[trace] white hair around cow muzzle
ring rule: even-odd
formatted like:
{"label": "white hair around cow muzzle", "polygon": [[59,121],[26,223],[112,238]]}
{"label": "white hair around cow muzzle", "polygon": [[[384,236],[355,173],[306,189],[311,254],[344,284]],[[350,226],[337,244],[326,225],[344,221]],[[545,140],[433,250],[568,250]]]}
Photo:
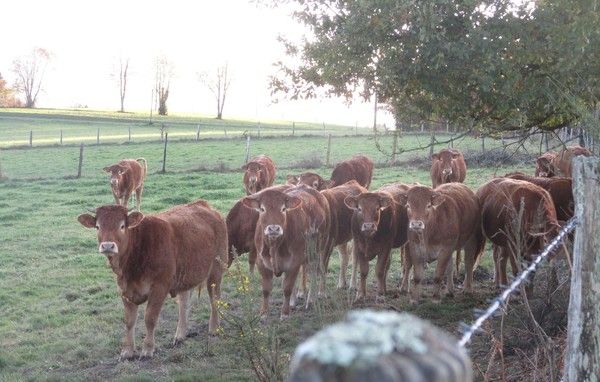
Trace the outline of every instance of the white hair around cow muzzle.
{"label": "white hair around cow muzzle", "polygon": [[101,254],[108,255],[118,254],[118,247],[116,243],[114,242],[101,242],[99,245],[99,251]]}
{"label": "white hair around cow muzzle", "polygon": [[269,225],[265,227],[264,233],[267,237],[272,238],[277,238],[283,235],[283,228],[279,225]]}

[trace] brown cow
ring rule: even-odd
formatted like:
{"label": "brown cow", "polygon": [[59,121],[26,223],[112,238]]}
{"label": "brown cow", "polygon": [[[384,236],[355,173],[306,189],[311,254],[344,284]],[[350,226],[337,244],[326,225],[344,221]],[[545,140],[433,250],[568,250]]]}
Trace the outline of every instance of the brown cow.
{"label": "brown cow", "polygon": [[516,271],[516,259],[519,254],[527,261],[532,260],[532,255],[541,250],[546,242],[558,233],[559,227],[553,202],[549,193],[542,188],[530,182],[512,179],[496,178],[488,182],[479,188],[477,192],[482,204],[482,227],[484,235],[494,244],[495,280],[497,286],[507,284],[506,269],[506,263],[510,258],[514,273]]}
{"label": "brown cow", "polygon": [[546,177],[548,178],[556,176],[554,168],[551,163],[556,156],[558,154],[554,151],[549,151],[536,158],[536,162],[535,177]]}
{"label": "brown cow", "polygon": [[187,330],[187,315],[192,289],[207,284],[211,306],[209,332],[214,333],[218,326],[217,301],[219,297],[223,269],[227,260],[227,230],[223,218],[202,199],[193,203],[177,206],[160,213],[145,216],[140,212],[129,213],[124,206],[106,205],[96,209],[95,215],[83,214],[78,217],[79,223],[88,228],[96,228],[100,253],[105,255],[114,273],[124,306],[126,331],[121,354],[121,359],[132,359],[135,352],[134,335],[138,306],[147,301],[145,315],[146,333],[140,358],[152,357],[155,349],[155,329],[160,311],[167,296],[177,297],[179,308],[179,318],[174,343],[179,343],[185,339]]}
{"label": "brown cow", "polygon": [[432,155],[432,165],[430,171],[433,187],[434,188],[442,184],[453,182],[463,183],[465,179],[467,169],[463,154],[459,150],[451,149],[442,149],[440,152]]}
{"label": "brown cow", "polygon": [[272,186],[275,178],[276,168],[274,163],[270,157],[264,155],[260,155],[251,159],[249,162],[241,167],[245,171],[243,179],[244,188],[248,196],[249,195],[254,194],[264,189]]}
{"label": "brown cow", "polygon": [[[328,202],[331,215],[330,234],[329,232],[330,242],[326,254],[327,264],[334,245],[338,249],[340,261],[340,267],[339,278],[337,287],[341,289],[347,287],[346,276],[349,258],[348,251],[348,243],[352,238],[351,222],[354,211],[345,204],[345,198],[349,196],[357,196],[368,191],[354,180],[352,180],[341,185],[321,191]],[[356,268],[354,260],[353,262],[353,275]]]}
{"label": "brown cow", "polygon": [[356,155],[349,159],[336,164],[332,172],[331,179],[331,186],[338,186],[355,179],[360,185],[368,189],[370,185],[373,173],[373,163],[371,159],[363,155]]}
{"label": "brown cow", "polygon": [[557,219],[560,221],[567,221],[574,216],[574,202],[572,190],[572,181],[570,178],[554,177],[550,178],[540,177],[533,177],[520,172],[513,172],[505,175],[504,177],[514,179],[527,181],[537,185],[549,192],[556,210]]}
{"label": "brown cow", "polygon": [[593,155],[591,151],[586,148],[580,146],[574,145],[576,146],[570,146],[563,149],[552,159],[551,164],[553,166],[554,170],[557,175],[561,175],[568,178],[572,178],[571,168],[571,164],[573,157],[578,156],[584,156],[588,157]]}
{"label": "brown cow", "polygon": [[[413,287],[410,294],[410,302],[414,304],[418,302],[420,295],[420,283],[423,277],[424,263],[437,260],[434,281],[435,287],[433,297],[435,303],[439,303],[442,277],[446,274],[448,294],[452,295],[454,290],[453,277],[452,255],[454,251],[464,250],[466,275],[464,285],[467,292],[472,291],[472,275],[478,255],[483,249],[485,240],[481,234],[480,223],[480,207],[478,198],[468,187],[462,184],[453,182],[441,185],[435,189],[425,186],[415,186],[410,189],[402,201],[406,206],[409,222],[408,242],[409,250],[406,258],[408,264],[405,270],[414,267],[413,282]],[[408,270],[406,272],[403,282],[403,288],[408,285]]]}
{"label": "brown cow", "polygon": [[311,172],[305,172],[298,175],[287,175],[287,183],[291,185],[305,185],[320,191],[331,187],[333,183],[331,180],[325,180],[319,175],[315,173]]}
{"label": "brown cow", "polygon": [[138,211],[140,210],[141,200],[144,184],[144,179],[147,172],[147,161],[143,158],[139,158],[135,160],[131,159],[122,160],[116,164],[104,168],[103,171],[111,174],[110,183],[113,194],[116,204],[127,207],[131,195],[135,190],[136,203],[136,207]]}
{"label": "brown cow", "polygon": [[369,267],[369,261],[377,256],[377,261],[375,270],[378,283],[378,297],[383,297],[387,291],[386,282],[387,273],[391,262],[390,255],[392,248],[398,248],[405,244],[407,239],[407,227],[408,221],[405,208],[400,202],[401,198],[411,186],[400,183],[394,183],[380,188],[375,192],[366,192],[359,195],[346,197],[345,204],[354,210],[353,213],[351,226],[354,243],[353,255],[360,268],[360,285],[357,291],[356,300],[366,297],[366,283]]}
{"label": "brown cow", "polygon": [[[228,261],[228,266],[231,265],[235,257],[249,252],[248,264],[249,262],[250,272],[254,271],[257,255],[254,239],[259,213],[254,209],[246,207],[240,199],[232,208],[227,215],[226,220],[228,235],[229,254]],[[291,187],[290,185],[281,185],[271,187],[271,189],[276,189],[282,191]]]}
{"label": "brown cow", "polygon": [[[301,267],[308,267],[308,273],[318,272],[321,279],[321,286],[324,286],[324,257],[323,253],[328,239],[329,227],[329,212],[327,202],[324,196],[314,189],[303,186],[299,186],[283,191],[271,189],[266,189],[256,194],[245,197],[242,201],[245,205],[258,211],[259,217],[255,233],[255,244],[258,255],[258,261],[257,265],[262,277],[263,300],[261,310],[262,316],[268,316],[269,300],[272,289],[273,276],[278,277],[284,275],[282,288],[284,295],[284,299],[281,310],[281,319],[288,317],[290,312],[290,305],[295,305],[295,297],[293,293],[297,277]],[[306,304],[307,308],[312,301],[312,292],[309,288]]]}

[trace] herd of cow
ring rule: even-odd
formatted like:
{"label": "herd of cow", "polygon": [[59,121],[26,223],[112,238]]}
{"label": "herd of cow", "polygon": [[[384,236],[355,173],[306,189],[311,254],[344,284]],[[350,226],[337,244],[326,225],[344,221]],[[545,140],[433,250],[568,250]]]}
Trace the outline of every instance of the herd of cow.
{"label": "herd of cow", "polygon": [[[515,258],[528,259],[557,233],[561,223],[573,215],[570,163],[574,155],[592,155],[587,149],[572,145],[557,153],[549,152],[537,158],[535,176],[513,173],[491,179],[475,192],[463,184],[467,170],[463,155],[459,150],[445,149],[432,156],[431,177],[434,188],[416,183],[396,183],[384,185],[375,191],[368,191],[373,173],[373,162],[365,156],[358,155],[337,164],[328,180],[313,172],[287,176],[287,184],[274,185],[276,166],[268,156],[256,156],[244,166],[243,184],[247,194],[234,205],[225,219],[204,200],[174,207],[164,212],[144,215],[139,211],[146,168],[145,159],[125,160],[103,169],[110,175],[110,183],[116,204],[98,207],[92,214],[82,214],[77,218],[83,226],[97,229],[99,252],[105,255],[116,277],[125,310],[126,331],[121,354],[121,359],[129,359],[135,356],[134,333],[139,305],[148,302],[144,318],[147,330],[141,353],[142,358],[152,357],[155,349],[154,332],[160,311],[167,296],[177,297],[179,316],[174,342],[182,342],[187,335],[187,318],[192,289],[207,286],[211,306],[209,332],[214,333],[218,326],[217,302],[223,273],[238,255],[248,252],[251,272],[256,265],[262,277],[263,300],[260,313],[267,316],[274,276],[282,276],[283,300],[281,318],[288,316],[298,297],[305,297],[306,307],[313,301],[315,292],[306,284],[307,276],[319,279],[317,297],[325,295],[325,281],[330,256],[336,246],[340,255],[339,288],[345,288],[348,263],[352,259],[353,268],[350,285],[357,289],[356,299],[365,298],[369,262],[376,257],[377,298],[382,298],[387,292],[386,280],[393,248],[400,248],[403,266],[400,291],[409,293],[410,303],[418,303],[425,264],[436,261],[433,300],[439,303],[444,276],[448,296],[454,293],[454,269],[458,271],[463,251],[465,266],[464,291],[472,291],[473,272],[479,261],[487,239],[492,243],[496,285],[507,284],[506,265],[510,259],[513,272],[517,270]],[[135,191],[137,211],[129,212],[127,205],[130,197]],[[356,272],[360,274],[360,283],[356,287]],[[347,246],[353,240],[351,257]],[[412,286],[408,281],[413,268]]]}

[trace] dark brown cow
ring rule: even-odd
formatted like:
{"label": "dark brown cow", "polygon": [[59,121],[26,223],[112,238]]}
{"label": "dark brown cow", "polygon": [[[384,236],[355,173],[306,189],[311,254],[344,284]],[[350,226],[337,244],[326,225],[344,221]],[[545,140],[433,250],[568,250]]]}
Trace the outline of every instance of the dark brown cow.
{"label": "dark brown cow", "polygon": [[245,171],[243,179],[243,182],[245,190],[248,195],[254,194],[264,189],[272,186],[275,178],[276,168],[274,163],[270,157],[263,155],[258,156],[253,158],[241,168]]}
{"label": "dark brown cow", "polygon": [[305,185],[320,191],[331,187],[333,183],[331,180],[325,180],[319,175],[315,173],[311,172],[307,172],[297,175],[287,175],[287,183],[291,185]]}
{"label": "dark brown cow", "polygon": [[[466,275],[464,285],[465,291],[470,292],[472,288],[472,276],[478,254],[483,250],[485,240],[481,234],[480,223],[480,207],[478,198],[468,187],[462,184],[453,182],[441,185],[434,189],[424,186],[415,186],[410,189],[402,203],[406,205],[409,222],[408,242],[409,250],[406,259],[409,263],[406,269],[414,266],[413,285],[410,295],[410,303],[418,302],[420,295],[420,287],[425,263],[437,260],[434,281],[435,287],[433,297],[434,302],[439,303],[442,277],[446,274],[448,294],[452,295],[454,290],[452,256],[454,251],[464,250]],[[408,270],[403,280],[403,287],[407,287],[408,279]]]}
{"label": "dark brown cow", "polygon": [[558,175],[561,175],[568,178],[572,178],[571,168],[571,164],[573,157],[578,156],[584,156],[588,157],[593,155],[591,151],[586,148],[580,146],[574,145],[576,146],[570,146],[563,149],[552,159],[551,164],[554,168],[554,172]]}
{"label": "dark brown cow", "polygon": [[202,199],[193,203],[174,207],[164,212],[148,215],[137,212],[129,213],[124,206],[108,205],[97,208],[95,215],[83,214],[78,217],[79,223],[88,228],[96,228],[100,253],[105,255],[114,273],[124,306],[126,331],[121,354],[121,359],[132,359],[135,352],[134,335],[138,306],[147,301],[145,315],[146,333],[140,358],[152,357],[155,349],[155,329],[160,311],[167,296],[177,297],[179,308],[179,319],[174,340],[175,344],[185,340],[187,329],[187,315],[192,289],[206,284],[211,302],[211,313],[209,323],[209,332],[214,333],[218,326],[217,301],[219,297],[222,273],[227,261],[227,230],[223,218]]}
{"label": "dark brown cow", "polygon": [[144,179],[147,172],[147,162],[143,157],[136,159],[128,159],[122,160],[116,164],[104,168],[103,171],[111,174],[110,181],[111,188],[116,204],[127,207],[131,195],[135,190],[136,203],[136,207],[138,211],[140,210],[141,200],[144,184]]}
{"label": "dark brown cow", "polygon": [[[331,215],[330,220],[331,220],[329,237],[330,239],[329,247],[326,254],[327,264],[333,247],[337,247],[339,253],[340,263],[340,268],[338,284],[338,288],[347,288],[346,276],[349,258],[348,251],[348,243],[352,238],[351,222],[354,211],[346,206],[345,202],[345,198],[349,196],[357,196],[368,191],[354,180],[352,180],[341,185],[321,191],[328,202]],[[353,260],[353,276],[354,274],[355,265]]]}
{"label": "dark brown cow", "polygon": [[336,164],[332,172],[331,179],[331,186],[338,186],[355,179],[360,185],[368,189],[370,185],[373,173],[373,163],[371,159],[363,155],[356,155],[349,159]]}
{"label": "dark brown cow", "polygon": [[556,176],[554,168],[551,163],[556,156],[558,154],[554,151],[550,151],[543,154],[536,159],[536,163],[535,176],[538,177],[546,177],[548,178]]}
{"label": "dark brown cow", "polygon": [[567,221],[574,216],[574,203],[572,189],[572,181],[570,178],[554,177],[550,178],[540,177],[533,177],[520,172],[514,172],[505,175],[504,177],[514,179],[527,181],[537,185],[549,192],[556,210],[557,219],[560,221]]}
{"label": "dark brown cow", "polygon": [[463,154],[459,150],[451,149],[442,149],[440,152],[432,155],[432,165],[430,171],[433,187],[434,188],[442,184],[453,182],[463,183],[465,179],[467,169]]}
{"label": "dark brown cow", "polygon": [[507,284],[506,269],[506,263],[510,258],[514,273],[516,271],[516,260],[520,254],[527,261],[532,260],[532,256],[541,250],[546,242],[558,233],[559,227],[553,202],[549,193],[541,187],[526,181],[511,179],[497,178],[488,182],[479,188],[477,192],[482,204],[482,226],[485,236],[494,244],[495,280],[497,286]]}
{"label": "dark brown cow", "polygon": [[[235,257],[245,253],[249,253],[248,261],[251,273],[253,272],[256,261],[257,254],[254,239],[259,213],[254,209],[246,207],[240,199],[232,208],[227,215],[226,220],[228,235],[229,251],[228,266],[230,266]],[[290,185],[278,185],[270,188],[282,191],[291,187]]]}
{"label": "dark brown cow", "polygon": [[357,291],[356,300],[366,297],[366,283],[369,267],[369,261],[377,256],[377,261],[375,270],[378,283],[378,297],[384,296],[387,290],[386,279],[391,262],[390,255],[392,248],[398,248],[405,244],[407,239],[407,226],[408,222],[405,208],[400,202],[401,197],[411,187],[408,185],[397,183],[381,187],[375,192],[366,192],[359,195],[346,197],[345,204],[354,210],[353,213],[351,226],[354,243],[353,255],[360,268],[360,285]]}
{"label": "dark brown cow", "polygon": [[[282,287],[284,295],[284,299],[281,310],[281,318],[289,317],[290,305],[295,305],[295,297],[293,293],[297,277],[301,267],[308,267],[309,274],[316,272],[321,279],[321,286],[324,285],[324,252],[327,243],[329,230],[329,213],[327,201],[324,196],[314,189],[303,186],[299,186],[283,191],[266,189],[256,194],[245,197],[242,201],[245,205],[258,211],[259,217],[255,233],[255,244],[258,255],[257,265],[262,277],[263,300],[261,311],[262,316],[268,315],[270,294],[272,290],[273,276],[279,277],[284,274]],[[312,301],[314,292],[309,289],[306,302],[307,307]]]}

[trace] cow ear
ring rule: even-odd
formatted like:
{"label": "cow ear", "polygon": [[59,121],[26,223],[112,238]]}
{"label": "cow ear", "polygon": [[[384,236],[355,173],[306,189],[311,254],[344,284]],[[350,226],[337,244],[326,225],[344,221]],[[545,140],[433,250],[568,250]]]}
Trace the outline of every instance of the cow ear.
{"label": "cow ear", "polygon": [[245,165],[241,166],[241,169],[245,171],[246,169],[247,171],[248,165],[247,164],[243,164]]}
{"label": "cow ear", "polygon": [[432,154],[431,159],[434,160],[439,160],[439,156],[436,152],[435,154]]}
{"label": "cow ear", "polygon": [[141,223],[144,218],[144,216],[141,212],[137,211],[134,211],[127,216],[127,227],[129,228],[133,228],[137,226]]}
{"label": "cow ear", "polygon": [[287,209],[294,209],[298,207],[302,204],[302,200],[300,198],[296,197],[291,197],[287,196],[285,201],[285,205]]}
{"label": "cow ear", "polygon": [[459,158],[460,154],[457,152],[453,152],[452,157],[454,159],[455,159]]}
{"label": "cow ear", "polygon": [[78,216],[78,220],[84,227],[89,228],[95,228],[96,224],[96,217],[93,216],[89,214],[85,213]]}
{"label": "cow ear", "polygon": [[322,185],[322,189],[328,189],[334,187],[335,182],[332,180],[324,180]]}
{"label": "cow ear", "polygon": [[358,200],[357,196],[355,196],[349,195],[351,196],[347,196],[344,200],[345,205],[349,208],[352,209],[358,209]]}
{"label": "cow ear", "polygon": [[440,206],[445,200],[445,196],[439,193],[435,192],[436,193],[433,193],[431,202],[433,207],[436,208]]}
{"label": "cow ear", "polygon": [[396,197],[398,198],[397,202],[402,206],[406,206],[407,202],[407,194],[400,194]]}
{"label": "cow ear", "polygon": [[286,179],[288,184],[297,185],[299,180],[299,177],[295,175],[287,175]]}
{"label": "cow ear", "polygon": [[104,167],[103,170],[103,171],[108,173],[112,172],[112,166],[106,166],[108,167]]}
{"label": "cow ear", "polygon": [[380,193],[379,198],[380,209],[383,210],[389,207],[393,204],[393,201],[391,197],[387,195],[381,195]]}
{"label": "cow ear", "polygon": [[248,208],[260,211],[260,201],[254,197],[250,196],[249,196],[242,199],[242,204]]}

